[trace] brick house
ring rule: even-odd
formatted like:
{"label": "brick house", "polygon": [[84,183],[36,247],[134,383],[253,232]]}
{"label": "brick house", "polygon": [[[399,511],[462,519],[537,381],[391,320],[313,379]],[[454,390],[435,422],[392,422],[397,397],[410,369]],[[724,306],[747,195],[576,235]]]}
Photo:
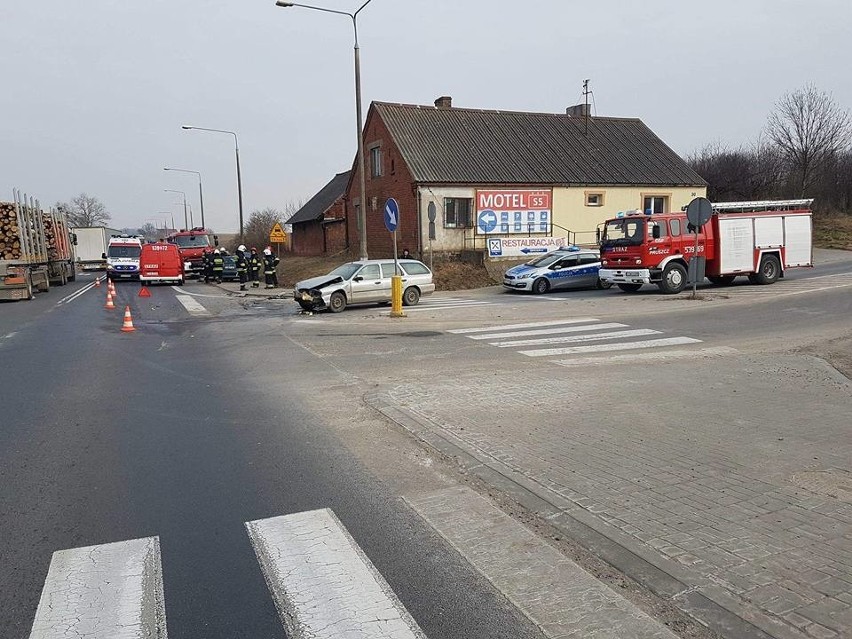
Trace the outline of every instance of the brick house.
{"label": "brick house", "polygon": [[[707,183],[641,121],[634,118],[587,117],[583,106],[569,108],[565,114],[551,114],[456,108],[449,97],[441,97],[431,106],[372,102],[364,126],[366,185],[366,224],[368,251],[371,258],[392,256],[392,237],[384,225],[383,209],[386,199],[393,196],[399,203],[398,250],[406,248],[419,257],[429,250],[446,253],[473,251],[489,254],[489,248],[500,244],[509,247],[532,241],[544,246],[565,243],[593,244],[597,226],[620,211],[641,209],[659,212],[678,210],[696,196],[705,196]],[[350,247],[358,245],[359,180],[357,160],[346,184],[346,223]],[[434,227],[430,229],[429,210],[435,211]],[[511,247],[499,257],[512,257]]]}
{"label": "brick house", "polygon": [[337,253],[345,249],[349,244],[347,233],[346,216],[345,191],[350,175],[350,170],[336,175],[287,221],[292,226],[291,239],[291,250],[295,255],[312,256]]}

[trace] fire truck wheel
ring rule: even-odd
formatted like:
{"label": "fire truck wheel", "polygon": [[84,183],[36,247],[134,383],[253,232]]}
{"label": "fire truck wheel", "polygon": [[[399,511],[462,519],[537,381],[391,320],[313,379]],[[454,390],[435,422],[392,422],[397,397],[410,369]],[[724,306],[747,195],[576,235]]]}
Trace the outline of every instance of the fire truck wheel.
{"label": "fire truck wheel", "polygon": [[550,287],[548,280],[545,278],[539,278],[533,282],[532,291],[537,294],[543,294],[547,293]]}
{"label": "fire truck wheel", "polygon": [[617,285],[620,290],[624,292],[632,293],[636,292],[641,288],[642,284],[619,283]]}
{"label": "fire truck wheel", "polygon": [[735,276],[731,275],[724,276],[716,276],[708,277],[708,280],[713,284],[719,286],[729,286],[735,281]]}
{"label": "fire truck wheel", "polygon": [[755,277],[757,284],[765,285],[774,283],[779,278],[781,271],[781,265],[776,255],[764,255],[761,260],[760,265]]}
{"label": "fire truck wheel", "polygon": [[682,291],[686,284],[686,270],[682,265],[673,262],[668,264],[663,271],[662,278],[658,285],[661,291],[666,294],[676,294]]}

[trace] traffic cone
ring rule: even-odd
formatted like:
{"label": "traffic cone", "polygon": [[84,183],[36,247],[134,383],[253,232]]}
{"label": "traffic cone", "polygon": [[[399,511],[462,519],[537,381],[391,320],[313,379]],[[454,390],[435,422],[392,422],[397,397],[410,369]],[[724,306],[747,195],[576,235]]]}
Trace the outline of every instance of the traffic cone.
{"label": "traffic cone", "polygon": [[129,305],[125,307],[125,312],[124,316],[123,325],[121,329],[122,332],[132,332],[136,330],[132,322],[132,318],[130,310]]}
{"label": "traffic cone", "polygon": [[95,281],[95,287],[99,287],[101,286],[100,279],[98,276]]}
{"label": "traffic cone", "polygon": [[138,294],[138,297],[151,297],[151,294],[149,290],[146,286],[142,285]]}
{"label": "traffic cone", "polygon": [[116,308],[113,302],[113,298],[111,293],[112,292],[108,290],[107,294],[106,303],[104,308],[110,310],[112,310]]}

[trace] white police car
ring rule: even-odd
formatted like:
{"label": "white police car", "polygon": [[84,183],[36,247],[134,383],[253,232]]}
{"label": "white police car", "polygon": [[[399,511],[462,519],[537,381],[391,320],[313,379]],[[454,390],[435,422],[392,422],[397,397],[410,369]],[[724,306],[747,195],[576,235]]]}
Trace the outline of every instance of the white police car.
{"label": "white police car", "polygon": [[549,291],[571,288],[594,287],[601,289],[611,288],[611,284],[602,282],[597,275],[601,265],[599,251],[571,245],[555,250],[524,264],[508,269],[504,275],[503,285],[508,289],[526,291],[543,294]]}

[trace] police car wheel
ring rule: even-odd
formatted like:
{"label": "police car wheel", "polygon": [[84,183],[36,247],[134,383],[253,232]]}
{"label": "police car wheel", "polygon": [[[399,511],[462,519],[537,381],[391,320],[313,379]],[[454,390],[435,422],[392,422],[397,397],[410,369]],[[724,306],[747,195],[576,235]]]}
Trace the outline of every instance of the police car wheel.
{"label": "police car wheel", "polygon": [[598,279],[596,284],[596,288],[600,290],[606,290],[612,287],[612,282],[606,282],[600,279]]}
{"label": "police car wheel", "polygon": [[331,296],[328,306],[331,312],[338,313],[344,310],[346,306],[346,297],[344,293],[340,291],[335,291]]}
{"label": "police car wheel", "polygon": [[544,278],[539,278],[534,281],[532,287],[532,291],[537,294],[543,294],[548,292],[550,288],[549,282]]}

